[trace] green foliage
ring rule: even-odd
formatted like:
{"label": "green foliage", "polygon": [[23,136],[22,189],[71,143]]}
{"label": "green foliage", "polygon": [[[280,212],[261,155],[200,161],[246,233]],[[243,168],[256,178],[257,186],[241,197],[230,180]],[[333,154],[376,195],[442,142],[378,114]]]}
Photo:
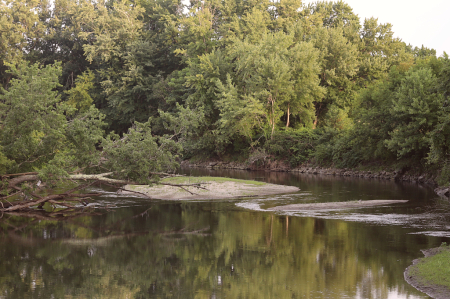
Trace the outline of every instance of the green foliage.
{"label": "green foliage", "polygon": [[24,58],[25,54],[33,52],[36,40],[38,40],[43,36],[46,29],[43,23],[39,18],[41,13],[47,11],[48,1],[30,0],[15,0],[13,1],[3,1],[0,6],[0,82],[3,87],[7,86],[12,76],[7,72],[8,68],[8,64],[17,64]]}
{"label": "green foliage", "polygon": [[54,89],[58,86],[58,77],[61,72],[60,64],[51,65],[42,68],[37,64],[31,65],[23,62],[18,65],[10,65],[11,71],[17,78],[11,80],[9,90],[2,90],[0,97],[3,107],[0,112],[0,141],[5,157],[16,162],[15,171],[29,171],[50,161],[63,145],[64,141],[64,129],[66,122],[64,114],[64,107],[60,102],[60,98]]}
{"label": "green foliage", "polygon": [[84,172],[89,172],[89,168],[93,167],[96,170],[100,160],[101,151],[96,148],[103,141],[105,132],[104,131],[106,124],[104,121],[105,116],[97,109],[92,105],[87,111],[78,114],[68,122],[65,130],[66,144],[66,148],[64,152],[66,156],[71,158],[72,167],[76,167],[76,169],[85,169]]}
{"label": "green foliage", "polygon": [[436,50],[434,49],[430,49],[422,45],[420,48],[416,47],[412,48],[412,46],[409,48],[411,48],[411,52],[413,53],[415,58],[434,57],[436,57]]}
{"label": "green foliage", "polygon": [[[41,38],[34,41],[35,49],[27,58],[29,60],[39,62],[44,65],[51,64],[57,61],[61,62],[62,71],[59,81],[61,85],[58,89],[61,92],[73,88],[78,76],[90,68],[95,69],[95,66],[90,66],[86,58],[83,46],[93,40],[84,40],[79,36],[81,32],[88,32],[92,30],[86,21],[92,14],[93,9],[88,0],[79,1],[75,0],[55,0],[51,2],[52,6],[39,13],[39,17],[45,29],[45,34]],[[66,95],[61,93],[62,100],[66,100]]]}
{"label": "green foliage", "polygon": [[304,42],[294,43],[294,35],[289,35],[282,32],[267,34],[258,43],[252,44],[246,41],[242,42],[236,42],[234,46],[230,51],[232,56],[236,61],[236,77],[235,81],[243,95],[254,98],[265,105],[263,112],[270,131],[264,134],[272,136],[281,117],[284,113],[298,115],[300,125],[311,126],[314,115],[313,101],[321,99],[324,91],[319,85],[317,76],[319,69],[317,62],[318,53],[313,47],[311,43]]}
{"label": "green foliage", "polygon": [[67,103],[81,112],[85,111],[93,104],[93,100],[89,93],[93,89],[94,83],[93,84],[94,79],[94,75],[92,71],[88,70],[76,78],[75,85],[76,86],[65,92],[68,96],[68,100]]}
{"label": "green foliage", "polygon": [[216,26],[215,22],[216,20],[214,15],[215,11],[210,2],[193,1],[189,10],[189,15],[193,17],[186,17],[181,20],[181,25],[185,28],[181,32],[181,36],[182,44],[184,44],[184,48],[175,50],[177,54],[185,55],[188,58],[194,59],[198,56],[210,53],[215,47],[219,38],[217,33],[214,29]]}
{"label": "green foliage", "polygon": [[[447,55],[437,58],[434,50],[423,47],[414,49],[395,37],[391,24],[380,24],[376,18],[365,19],[361,27],[359,18],[345,1],[322,1],[302,6],[301,1],[192,1],[185,7],[180,0],[99,1],[54,0],[52,10],[48,1],[22,0],[4,2],[0,9],[0,80],[4,88],[0,97],[0,168],[2,172],[36,170],[48,178],[68,175],[68,171],[98,172],[102,144],[129,144],[130,151],[139,138],[149,138],[147,146],[153,158],[165,142],[164,134],[174,133],[173,139],[183,145],[185,158],[199,155],[225,157],[255,153],[285,156],[293,166],[310,159],[345,168],[375,161],[389,163],[427,163],[447,166],[450,150],[450,119],[449,115],[450,69]],[[132,173],[131,167],[111,161],[110,169],[127,168],[122,177],[141,179],[145,172]],[[145,165],[146,170],[172,169],[173,158],[161,156],[162,164]],[[105,129],[129,136],[126,142],[116,138],[104,142]],[[135,121],[143,124],[126,133]],[[165,146],[175,155],[175,145]],[[149,116],[154,124],[150,133]],[[313,147],[305,146],[309,139]]]}
{"label": "green foliage", "polygon": [[394,93],[401,83],[403,73],[398,71],[395,66],[389,73],[389,80],[379,82],[363,91],[360,96],[360,106],[355,116],[353,135],[358,142],[360,151],[362,155],[363,160],[367,161],[374,160],[380,160],[387,161],[395,159],[395,155],[386,147],[385,140],[389,139],[390,135],[397,123],[397,117],[391,113],[394,97]]}
{"label": "green foliage", "polygon": [[293,168],[311,159],[315,151],[315,147],[319,136],[317,131],[309,128],[304,128],[302,129],[294,130],[278,131],[274,134],[273,138],[265,143],[264,146],[268,154],[286,159]]}
{"label": "green foliage", "polygon": [[448,161],[450,154],[450,101],[450,61],[446,55],[438,60],[443,65],[438,76],[439,83],[438,92],[443,95],[443,100],[442,105],[437,112],[437,123],[436,125],[429,135],[431,146],[428,156],[428,162],[437,164],[443,161]]}
{"label": "green foliage", "polygon": [[360,86],[365,87],[369,86],[375,81],[384,78],[392,66],[401,66],[408,68],[413,62],[413,55],[407,51],[407,46],[399,39],[393,37],[392,24],[378,24],[377,18],[369,18],[364,21],[363,27],[360,33],[361,37],[361,42],[359,45],[360,57],[361,61],[358,74],[358,82]]}
{"label": "green foliage", "polygon": [[252,96],[246,96],[240,97],[237,88],[232,82],[230,75],[228,73],[227,77],[226,86],[221,81],[217,82],[217,88],[219,95],[219,99],[217,102],[217,106],[220,112],[220,118],[217,122],[218,126],[217,131],[219,132],[218,137],[218,142],[224,146],[231,143],[240,137],[244,137],[247,141],[247,143],[253,146],[257,144],[253,140],[258,128],[264,121],[264,108],[263,104]]}
{"label": "green foliage", "polygon": [[323,26],[328,28],[347,27],[358,30],[359,28],[359,20],[358,16],[354,13],[352,8],[348,4],[343,1],[338,1],[334,2],[330,1],[319,1],[307,5],[302,13],[304,15],[317,15],[321,17]]}
{"label": "green foliage", "polygon": [[447,159],[443,165],[440,171],[439,175],[437,179],[437,182],[439,186],[449,186],[450,184],[450,163]]}
{"label": "green foliage", "polygon": [[117,177],[133,181],[139,183],[150,184],[158,181],[158,176],[155,172],[174,172],[179,165],[176,161],[177,153],[181,150],[180,145],[168,137],[156,137],[152,136],[150,124],[150,120],[145,123],[140,123],[136,122],[134,127],[130,128],[128,132],[121,138],[117,135],[113,134],[102,143],[103,151],[102,155],[106,160],[104,167],[109,170],[117,173]]}
{"label": "green foliage", "polygon": [[337,105],[340,107],[348,109],[354,109],[357,103],[355,99],[357,95],[357,89],[355,77],[357,73],[359,65],[357,44],[349,42],[349,40],[345,35],[343,27],[336,28],[317,28],[312,35],[312,40],[315,46],[320,52],[320,56],[319,61],[321,65],[320,78],[320,85],[326,88],[326,94],[322,100],[316,102],[316,113],[321,122],[327,118],[325,115],[330,105]]}
{"label": "green foliage", "polygon": [[410,155],[416,155],[420,158],[425,157],[430,145],[428,141],[428,136],[430,132],[435,126],[438,120],[438,114],[443,102],[443,95],[436,93],[438,81],[429,68],[412,69],[406,73],[404,78],[395,93],[391,112],[396,118],[398,123],[390,134],[391,138],[386,141],[387,147],[396,152],[399,157]]}
{"label": "green foliage", "polygon": [[328,109],[326,116],[325,114],[324,126],[326,127],[340,130],[349,129],[352,127],[353,123],[352,119],[349,118],[348,114],[347,109],[343,109],[336,105],[331,105]]}
{"label": "green foliage", "polygon": [[2,151],[2,147],[0,145],[0,175],[5,174],[6,174],[8,169],[13,166],[13,161],[9,160],[4,154]]}

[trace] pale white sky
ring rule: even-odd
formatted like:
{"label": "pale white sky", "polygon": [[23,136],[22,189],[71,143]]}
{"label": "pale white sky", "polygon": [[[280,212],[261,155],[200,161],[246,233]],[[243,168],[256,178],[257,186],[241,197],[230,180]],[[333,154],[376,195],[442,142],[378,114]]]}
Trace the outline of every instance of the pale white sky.
{"label": "pale white sky", "polygon": [[[450,0],[350,0],[343,0],[353,8],[353,12],[358,15],[362,23],[365,18],[373,17],[378,18],[379,23],[389,23],[393,25],[394,36],[400,38],[407,44],[414,46],[421,47],[422,43],[425,47],[436,49],[437,56],[441,56],[445,50],[450,56]],[[313,3],[317,1],[305,1],[303,3]]]}

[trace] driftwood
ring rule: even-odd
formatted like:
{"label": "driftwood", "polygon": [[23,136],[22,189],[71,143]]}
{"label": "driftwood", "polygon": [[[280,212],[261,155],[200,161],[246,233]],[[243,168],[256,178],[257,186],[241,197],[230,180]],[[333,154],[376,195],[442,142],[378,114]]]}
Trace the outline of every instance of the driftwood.
{"label": "driftwood", "polygon": [[[7,191],[7,195],[0,198],[0,211],[5,212],[26,211],[34,206],[41,209],[45,203],[49,203],[55,207],[58,206],[73,209],[77,208],[74,204],[86,206],[89,202],[92,196],[97,196],[102,193],[80,193],[79,191],[89,186],[102,181],[114,184],[118,184],[122,185],[130,182],[127,181],[113,179],[106,177],[113,173],[106,173],[94,175],[71,174],[67,180],[90,181],[70,190],[57,194],[41,195],[37,194],[37,190],[42,189],[37,173],[25,173],[20,174],[6,175],[2,176],[2,180],[8,184],[2,189]],[[22,197],[22,199],[13,201],[14,197]],[[26,189],[23,184],[28,185]],[[9,177],[9,181],[5,179]]]}
{"label": "driftwood", "polygon": [[[34,207],[42,209],[45,203],[49,203],[55,207],[58,206],[68,208],[76,208],[75,204],[87,205],[92,196],[98,196],[102,193],[79,193],[79,191],[86,188],[91,185],[100,183],[115,187],[119,190],[125,190],[121,187],[128,184],[139,184],[129,180],[109,178],[115,173],[110,172],[98,174],[72,174],[67,177],[67,180],[76,181],[82,181],[87,182],[72,189],[59,194],[40,195],[35,191],[43,188],[40,181],[37,173],[33,172],[0,176],[5,186],[2,188],[6,195],[0,198],[0,212],[10,212],[27,210]],[[192,194],[193,193],[184,187],[195,187],[201,189],[207,189],[198,183],[188,184],[176,184],[153,182],[158,184],[174,186]],[[150,173],[153,175],[171,177],[179,175],[163,173]],[[13,197],[22,197],[22,199],[13,201]],[[23,188],[24,183],[29,188]]]}

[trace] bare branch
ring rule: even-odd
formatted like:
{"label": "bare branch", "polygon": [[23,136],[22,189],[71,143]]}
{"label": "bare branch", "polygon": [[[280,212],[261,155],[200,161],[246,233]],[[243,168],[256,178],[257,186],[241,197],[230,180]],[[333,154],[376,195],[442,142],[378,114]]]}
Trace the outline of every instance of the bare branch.
{"label": "bare branch", "polygon": [[195,193],[190,191],[182,186],[176,186],[184,190],[192,195],[199,195]]}
{"label": "bare branch", "polygon": [[121,187],[119,187],[118,190],[127,191],[125,192],[130,192],[138,194],[143,195],[148,198],[150,199],[154,199],[145,193],[132,190],[128,190]]}
{"label": "bare branch", "polygon": [[109,172],[109,173],[98,174],[92,175],[78,174],[70,175],[69,178],[75,180],[96,180],[104,182],[119,184],[133,184],[134,182],[126,180],[118,180],[105,177],[114,173]]}
{"label": "bare branch", "polygon": [[193,187],[201,189],[208,190],[207,188],[201,186],[201,184],[211,184],[209,183],[200,183],[184,184],[180,184],[164,183],[160,183],[162,182],[156,184],[178,187],[182,188],[183,187]]}
{"label": "bare branch", "polygon": [[30,181],[33,181],[38,180],[38,176],[35,174],[26,174],[9,180],[9,184],[8,188],[13,188],[18,184]]}
{"label": "bare branch", "polygon": [[182,177],[186,175],[180,175],[167,173],[159,172],[150,172],[150,174],[159,175],[163,175],[169,177]]}
{"label": "bare branch", "polygon": [[35,201],[19,202],[21,203],[16,204],[5,209],[2,210],[6,212],[13,211],[14,211],[23,209],[31,207],[39,204],[44,203],[49,200],[53,200],[62,199],[63,197],[63,195],[59,194],[55,195],[50,195]]}
{"label": "bare branch", "polygon": [[36,175],[39,173],[35,172],[26,172],[28,173],[23,173],[7,174],[1,176],[4,177],[11,177],[15,176],[30,175]]}
{"label": "bare branch", "polygon": [[47,202],[52,204],[54,205],[58,205],[63,206],[69,208],[76,208],[76,207],[71,205],[64,202],[57,201],[53,200],[48,200]]}
{"label": "bare branch", "polygon": [[65,194],[70,194],[74,192],[79,190],[84,189],[96,183],[97,183],[97,181],[93,181],[93,182],[86,184],[80,185],[70,190],[65,192]]}
{"label": "bare branch", "polygon": [[8,198],[12,197],[21,193],[19,190],[18,192],[8,195],[9,196],[0,197],[0,200],[4,200]]}

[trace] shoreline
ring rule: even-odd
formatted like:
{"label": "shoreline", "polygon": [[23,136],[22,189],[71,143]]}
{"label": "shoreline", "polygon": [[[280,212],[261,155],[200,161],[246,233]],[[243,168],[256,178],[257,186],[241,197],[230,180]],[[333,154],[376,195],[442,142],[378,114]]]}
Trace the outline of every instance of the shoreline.
{"label": "shoreline", "polygon": [[425,257],[413,260],[411,265],[406,268],[404,272],[404,278],[408,284],[409,284],[419,291],[424,293],[433,298],[438,299],[447,299],[450,290],[446,287],[441,285],[426,284],[422,282],[418,276],[411,273],[412,268],[416,265],[421,262],[425,259],[433,256],[440,253],[444,249],[441,247],[436,247],[438,248],[433,248],[425,250],[421,250]]}
{"label": "shoreline", "polygon": [[355,177],[369,179],[376,179],[414,183],[424,185],[433,188],[436,194],[441,197],[450,198],[450,187],[441,187],[437,185],[435,174],[423,173],[418,174],[405,171],[376,171],[364,170],[330,168],[307,165],[303,165],[298,167],[292,168],[280,161],[274,161],[261,165],[254,165],[245,163],[216,161],[193,162],[186,160],[181,162],[181,167],[194,168],[221,169],[247,170],[252,171],[286,172],[322,175],[326,175],[348,177]]}
{"label": "shoreline", "polygon": [[402,181],[414,183],[426,184],[434,187],[438,186],[433,175],[425,174],[408,174],[408,172],[392,171],[366,171],[350,169],[346,168],[344,169],[319,167],[306,165],[292,168],[282,163],[271,163],[262,167],[235,162],[198,162],[194,163],[186,160],[180,163],[182,167],[198,168],[221,169],[252,170],[260,170],[274,172],[288,172],[314,174],[354,177],[367,178],[371,178]]}

